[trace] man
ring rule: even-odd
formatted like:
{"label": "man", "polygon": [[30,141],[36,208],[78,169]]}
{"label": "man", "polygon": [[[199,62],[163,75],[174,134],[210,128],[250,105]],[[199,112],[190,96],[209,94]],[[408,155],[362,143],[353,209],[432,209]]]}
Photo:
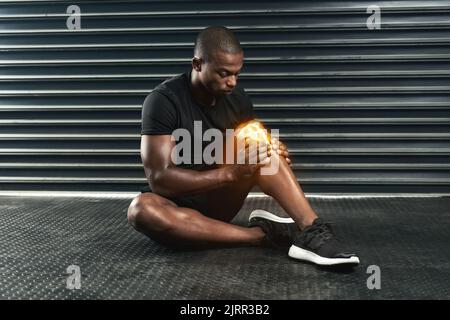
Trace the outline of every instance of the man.
{"label": "man", "polygon": [[[176,145],[172,135],[174,131],[181,128],[188,131],[192,137],[198,134],[195,122],[201,124],[201,130],[218,129],[223,132],[227,129],[233,129],[255,117],[252,104],[242,88],[237,85],[237,79],[243,65],[243,52],[238,41],[232,32],[224,27],[209,27],[200,32],[196,41],[191,72],[174,77],[157,86],[145,99],[142,112],[141,155],[146,175],[151,189],[145,190],[131,202],[128,212],[128,220],[134,228],[155,240],[168,245],[183,246],[227,246],[270,245],[289,249],[289,257],[322,265],[349,264],[358,264],[360,259],[356,255],[344,249],[329,226],[318,217],[308,202],[290,167],[289,153],[284,145],[276,139],[269,142],[256,157],[247,155],[246,164],[207,164],[203,162],[189,161],[179,164],[174,163],[172,151]],[[248,228],[229,223],[241,208],[249,192],[256,185],[266,194],[274,198],[291,218],[282,218],[263,210],[255,210],[250,216]],[[260,171],[272,161],[278,161],[278,169],[275,174],[265,175]],[[205,146],[204,141],[199,154],[189,155],[192,159],[201,154]]]}

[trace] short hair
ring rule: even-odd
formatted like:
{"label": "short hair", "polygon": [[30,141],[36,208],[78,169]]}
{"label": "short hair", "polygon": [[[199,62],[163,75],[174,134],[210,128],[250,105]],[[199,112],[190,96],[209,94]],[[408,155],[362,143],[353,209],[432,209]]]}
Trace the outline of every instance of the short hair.
{"label": "short hair", "polygon": [[198,57],[203,59],[204,61],[209,62],[212,54],[217,51],[221,51],[227,53],[235,54],[240,53],[243,51],[238,40],[232,31],[227,28],[223,26],[211,26],[201,31],[198,35],[196,39],[194,51],[194,55]]}

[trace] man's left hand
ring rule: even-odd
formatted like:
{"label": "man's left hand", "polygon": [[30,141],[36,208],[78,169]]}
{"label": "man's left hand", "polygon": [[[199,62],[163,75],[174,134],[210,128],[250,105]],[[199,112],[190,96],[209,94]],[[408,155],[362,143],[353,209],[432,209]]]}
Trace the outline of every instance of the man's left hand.
{"label": "man's left hand", "polygon": [[289,157],[289,153],[286,146],[280,141],[278,139],[274,138],[272,138],[271,141],[271,150],[279,155],[283,156],[288,164],[288,165],[292,165],[292,163]]}

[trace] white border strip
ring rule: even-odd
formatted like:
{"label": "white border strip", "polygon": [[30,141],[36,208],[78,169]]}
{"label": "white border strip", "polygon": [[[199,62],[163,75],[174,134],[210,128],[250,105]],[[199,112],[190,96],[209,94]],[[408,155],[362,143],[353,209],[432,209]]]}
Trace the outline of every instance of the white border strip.
{"label": "white border strip", "polygon": [[[48,197],[53,198],[60,197],[103,198],[132,199],[141,193],[139,192],[93,192],[71,191],[0,191],[0,196],[32,197]],[[428,194],[418,193],[401,193],[397,194],[393,193],[379,193],[373,194],[367,193],[361,194],[353,193],[331,194],[333,193],[326,194],[306,193],[306,198],[329,199],[353,199],[376,198],[430,198],[450,196],[450,193],[432,193]],[[270,197],[265,194],[260,192],[253,192],[248,195],[248,198],[261,198]]]}
{"label": "white border strip", "polygon": [[102,198],[127,199],[127,198],[131,199],[135,197],[141,193],[139,192],[133,192],[135,193],[127,192],[93,192],[63,191],[0,191],[0,196],[28,197],[47,197],[51,198],[62,197],[69,197],[92,198]]}
{"label": "white border strip", "polygon": [[[430,198],[450,196],[450,193],[432,193],[428,194],[418,193],[378,193],[374,194],[368,193],[333,193],[327,194],[305,193],[306,198],[329,199],[353,199],[376,198]],[[256,198],[269,197],[262,193],[255,193],[248,196],[248,197],[252,198]]]}

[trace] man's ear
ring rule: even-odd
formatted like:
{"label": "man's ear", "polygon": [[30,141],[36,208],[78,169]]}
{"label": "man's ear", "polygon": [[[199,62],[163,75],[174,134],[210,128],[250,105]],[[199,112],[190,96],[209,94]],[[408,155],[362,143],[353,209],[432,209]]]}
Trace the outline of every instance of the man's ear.
{"label": "man's ear", "polygon": [[192,65],[193,69],[197,71],[198,72],[202,71],[201,70],[202,59],[198,57],[194,56],[192,59]]}

